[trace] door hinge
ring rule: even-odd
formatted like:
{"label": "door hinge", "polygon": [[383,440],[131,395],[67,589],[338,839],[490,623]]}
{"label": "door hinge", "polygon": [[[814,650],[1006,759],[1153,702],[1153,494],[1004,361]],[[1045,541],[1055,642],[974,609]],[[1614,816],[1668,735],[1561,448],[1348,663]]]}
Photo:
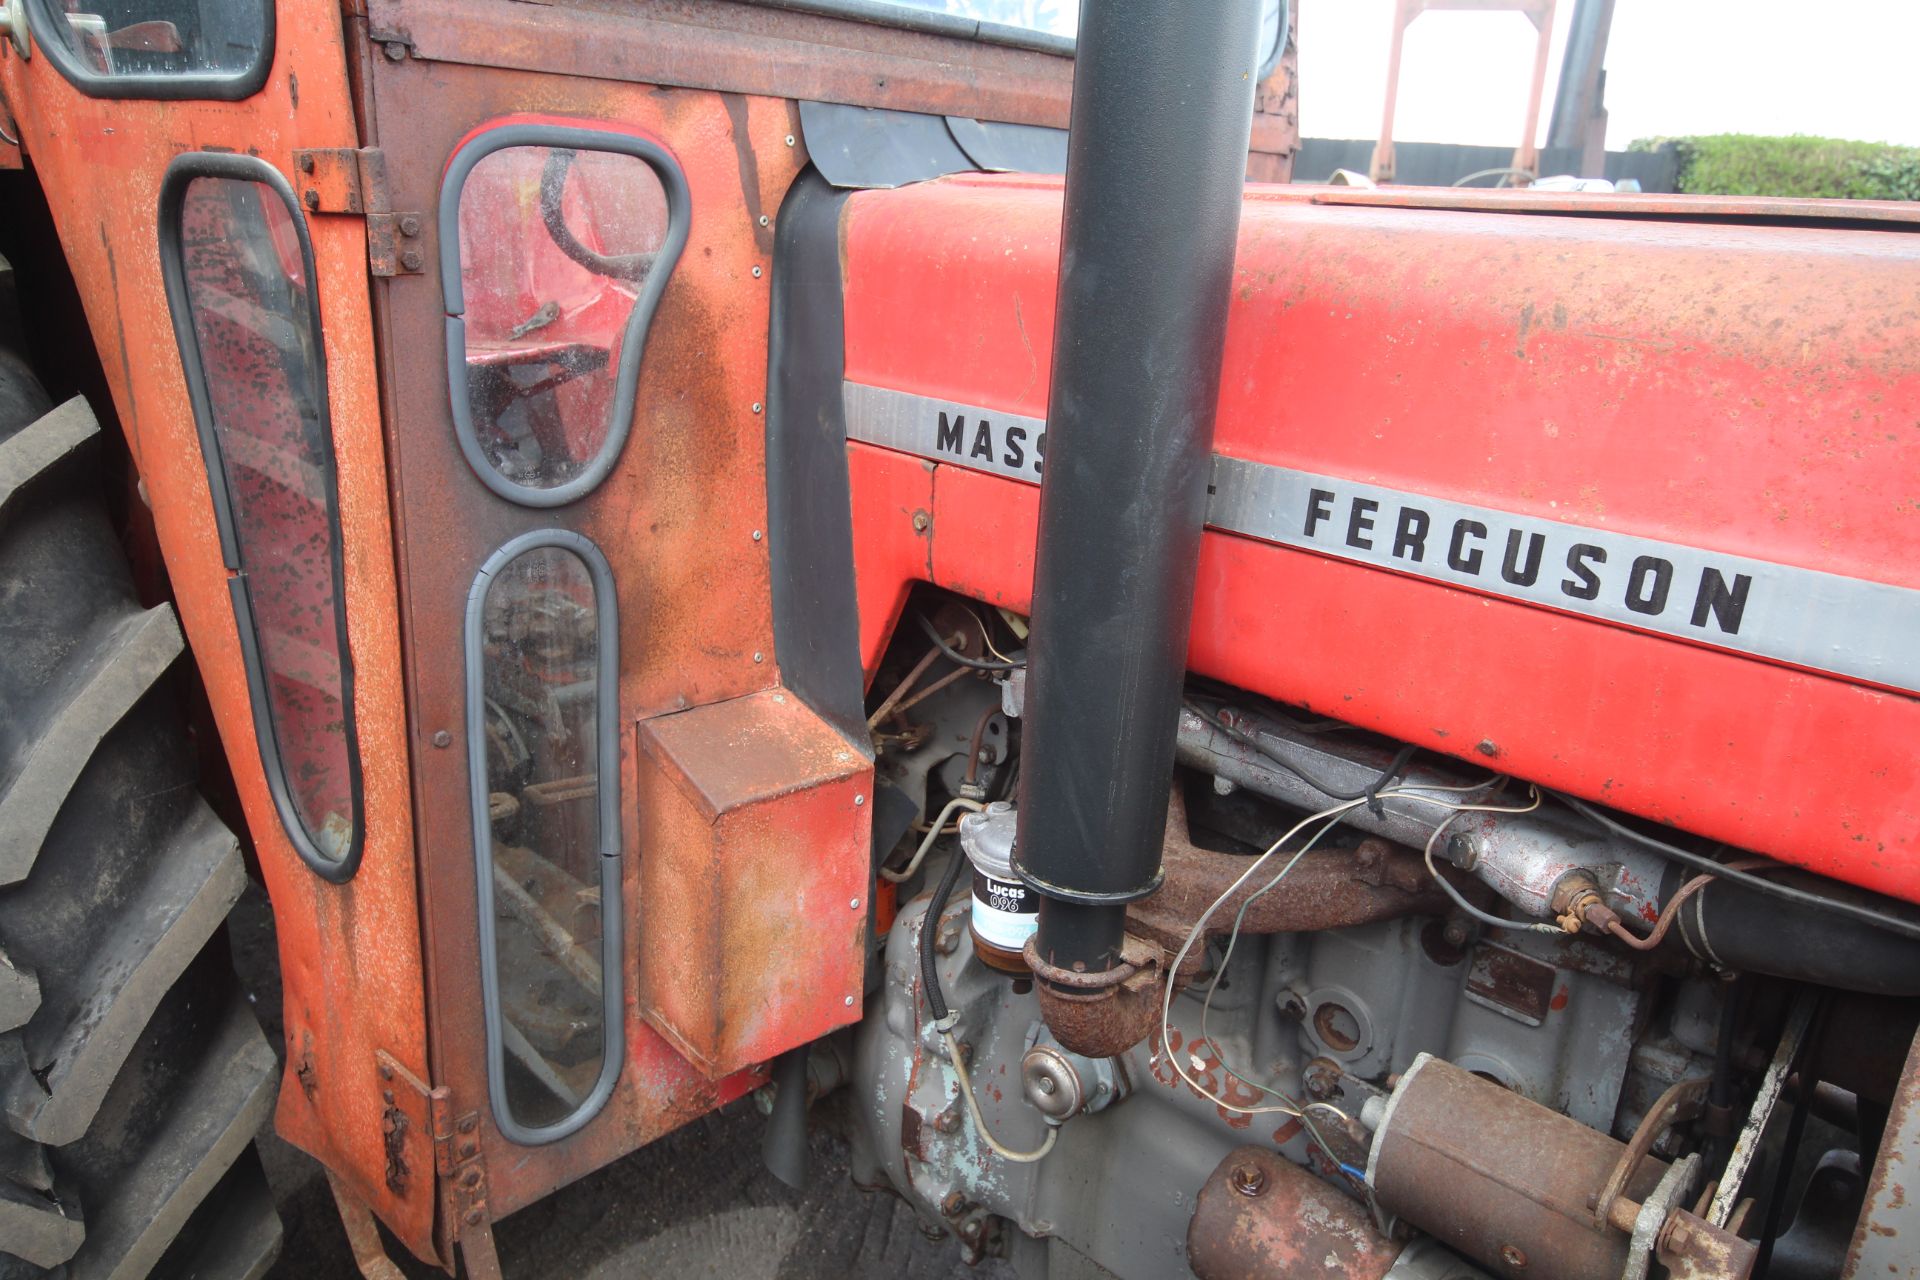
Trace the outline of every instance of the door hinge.
{"label": "door hinge", "polygon": [[424,1106],[425,1127],[432,1143],[434,1168],[440,1195],[438,1236],[442,1256],[450,1263],[457,1244],[470,1273],[479,1280],[499,1275],[488,1205],[487,1172],[480,1140],[480,1113],[476,1110],[460,1111],[447,1085],[430,1087],[385,1050],[378,1050],[375,1057],[383,1083],[390,1093],[409,1092],[415,1107]]}
{"label": "door hinge", "polygon": [[425,221],[420,213],[392,210],[384,154],[378,147],[301,149],[294,152],[294,184],[300,203],[309,215],[342,215],[362,217],[366,222],[370,274],[381,277],[422,273],[425,265],[425,252],[421,238]]}

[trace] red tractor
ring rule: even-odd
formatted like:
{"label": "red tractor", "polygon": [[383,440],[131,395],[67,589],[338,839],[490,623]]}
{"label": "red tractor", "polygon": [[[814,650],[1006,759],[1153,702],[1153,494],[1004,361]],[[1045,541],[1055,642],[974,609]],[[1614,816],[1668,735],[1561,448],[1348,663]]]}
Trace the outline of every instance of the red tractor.
{"label": "red tractor", "polygon": [[[11,0],[0,231],[12,294],[0,411],[0,1276],[261,1275],[281,1230],[250,1144],[264,1122],[324,1166],[365,1275],[391,1275],[376,1224],[426,1262],[497,1276],[492,1223],[706,1113],[754,1094],[775,1173],[805,1181],[809,1106],[839,1090],[856,1183],[901,1196],[928,1231],[1029,1278],[1920,1277],[1920,1203],[1904,1187],[1920,1143],[1920,467],[1920,213],[1914,205],[1286,185],[1294,143],[1290,6],[1271,0],[1095,0],[1000,7],[1053,32],[875,0]],[[234,975],[225,918],[253,875],[270,895],[282,1044],[270,1045]]]}

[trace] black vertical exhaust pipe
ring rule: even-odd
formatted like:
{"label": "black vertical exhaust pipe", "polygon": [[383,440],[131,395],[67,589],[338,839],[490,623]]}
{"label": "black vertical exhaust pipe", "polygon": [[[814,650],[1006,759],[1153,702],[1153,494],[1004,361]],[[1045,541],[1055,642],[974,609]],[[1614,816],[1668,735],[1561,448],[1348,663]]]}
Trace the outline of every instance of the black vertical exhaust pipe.
{"label": "black vertical exhaust pipe", "polygon": [[1035,951],[1038,976],[1064,991],[1067,972],[1095,975],[1119,968],[1127,905],[1157,888],[1200,538],[1207,507],[1212,442],[1252,112],[1260,0],[1085,0],[1077,43],[1026,703],[1015,867],[1042,897]]}

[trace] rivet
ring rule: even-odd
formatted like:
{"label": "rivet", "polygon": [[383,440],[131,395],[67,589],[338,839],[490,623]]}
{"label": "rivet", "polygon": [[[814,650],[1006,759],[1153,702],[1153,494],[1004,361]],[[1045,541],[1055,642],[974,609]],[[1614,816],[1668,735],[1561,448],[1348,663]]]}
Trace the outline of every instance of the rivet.
{"label": "rivet", "polygon": [[844,1005],[851,1008],[855,1002],[853,995],[849,995],[844,998]]}
{"label": "rivet", "polygon": [[764,662],[764,653],[756,651],[752,656],[753,660],[756,664]]}
{"label": "rivet", "polygon": [[765,227],[770,225],[770,219],[768,215],[763,214],[759,216],[758,221],[760,226]]}
{"label": "rivet", "polygon": [[432,737],[432,744],[437,748],[446,748],[451,744],[452,738],[450,733],[443,729],[435,732]]}
{"label": "rivet", "polygon": [[857,911],[861,908],[862,903],[860,898],[856,897],[850,900],[850,909]]}
{"label": "rivet", "polygon": [[320,195],[316,189],[309,188],[304,194],[304,202],[307,208],[312,211],[318,211],[321,203]]}
{"label": "rivet", "polygon": [[913,528],[919,532],[924,532],[930,527],[931,521],[930,517],[924,510],[913,513],[912,522]]}
{"label": "rivet", "polygon": [[480,1224],[483,1218],[482,1211],[477,1208],[468,1211],[465,1217],[465,1221],[470,1225],[476,1226]]}
{"label": "rivet", "polygon": [[854,802],[857,807],[864,805],[866,800],[865,794],[857,794],[854,798]]}
{"label": "rivet", "polygon": [[761,278],[763,274],[762,268],[756,264],[752,269],[751,273],[754,278]]}
{"label": "rivet", "polygon": [[758,529],[754,529],[751,534],[752,540],[756,542],[761,541],[763,537],[763,532]]}
{"label": "rivet", "polygon": [[312,154],[304,153],[298,156],[298,166],[301,172],[311,174],[315,172],[315,160]]}
{"label": "rivet", "polygon": [[785,145],[790,147],[795,145],[795,136],[789,133],[785,138]]}
{"label": "rivet", "polygon": [[751,411],[757,415],[762,413],[763,407],[761,402],[753,402],[751,406]]}

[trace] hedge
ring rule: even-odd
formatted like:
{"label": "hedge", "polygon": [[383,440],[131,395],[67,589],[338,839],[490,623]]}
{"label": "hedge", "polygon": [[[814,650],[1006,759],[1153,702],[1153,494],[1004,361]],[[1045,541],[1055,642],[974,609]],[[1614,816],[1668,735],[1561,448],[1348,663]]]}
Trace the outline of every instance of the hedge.
{"label": "hedge", "polygon": [[1672,149],[1679,156],[1678,190],[1686,193],[1863,199],[1920,200],[1920,148],[1807,136],[1770,137],[1739,134],[1645,139],[1632,142],[1630,150]]}

